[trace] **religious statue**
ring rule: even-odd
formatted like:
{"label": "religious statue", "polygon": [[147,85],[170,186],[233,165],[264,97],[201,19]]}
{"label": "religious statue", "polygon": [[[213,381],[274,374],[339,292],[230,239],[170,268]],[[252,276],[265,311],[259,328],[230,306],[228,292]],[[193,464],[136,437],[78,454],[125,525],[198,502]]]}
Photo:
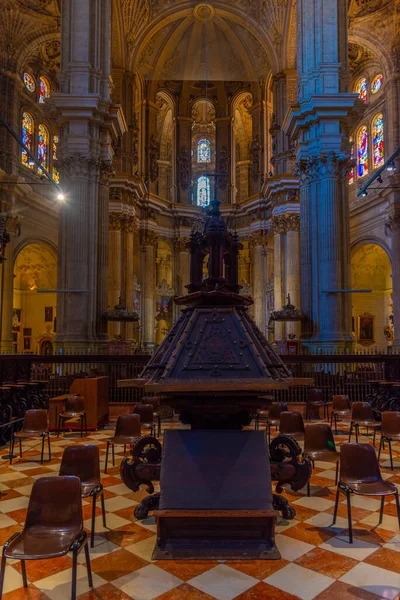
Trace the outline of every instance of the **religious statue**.
{"label": "religious statue", "polygon": [[186,148],[182,148],[182,149],[178,158],[180,183],[183,189],[187,189],[190,184],[190,158],[189,153]]}

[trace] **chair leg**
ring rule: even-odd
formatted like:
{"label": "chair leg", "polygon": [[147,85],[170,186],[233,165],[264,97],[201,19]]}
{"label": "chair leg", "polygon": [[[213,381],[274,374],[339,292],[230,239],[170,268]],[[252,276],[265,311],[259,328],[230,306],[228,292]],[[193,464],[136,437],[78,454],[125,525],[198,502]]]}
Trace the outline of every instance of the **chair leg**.
{"label": "chair leg", "polygon": [[14,434],[12,438],[10,441],[10,448],[9,463],[11,466],[12,462],[14,453],[15,442],[15,439]]}
{"label": "chair leg", "polygon": [[336,464],[336,470],[335,481],[335,485],[338,485],[338,481],[339,467],[339,461],[337,461]]}
{"label": "chair leg", "polygon": [[23,581],[23,586],[24,588],[28,588],[28,584],[26,570],[25,560],[21,560],[21,569]]}
{"label": "chair leg", "polygon": [[307,485],[307,495],[309,498],[310,494],[310,480],[308,480]]}
{"label": "chair leg", "polygon": [[57,433],[57,437],[60,437],[61,422],[61,418],[59,415],[58,422]]}
{"label": "chair leg", "polygon": [[380,525],[382,522],[383,518],[384,506],[384,502],[385,498],[386,497],[382,496],[381,503],[379,519],[379,521],[378,525]]}
{"label": "chair leg", "polygon": [[88,431],[87,420],[87,416],[85,411],[84,415],[85,423],[85,434],[87,438],[88,435]]}
{"label": "chair leg", "polygon": [[346,491],[347,503],[348,521],[349,537],[349,541],[352,545],[353,541],[352,524],[351,511],[350,491]]}
{"label": "chair leg", "polygon": [[388,439],[389,450],[390,458],[390,462],[392,472],[394,470],[393,463],[392,450],[391,443],[391,439]]}
{"label": "chair leg", "polygon": [[124,444],[124,453],[126,453],[126,444]]}
{"label": "chair leg", "polygon": [[161,435],[161,417],[159,414],[158,419],[158,437],[162,436]]}
{"label": "chair leg", "polygon": [[353,426],[353,423],[351,421],[349,435],[348,443],[352,442],[351,441],[352,433]]}
{"label": "chair leg", "polygon": [[52,458],[51,455],[51,449],[50,436],[50,432],[47,433],[48,443],[48,448],[49,458],[49,462],[50,462]]}
{"label": "chair leg", "polygon": [[[72,583],[71,600],[76,600],[77,575],[77,550],[73,548],[72,565]],[[87,544],[85,544],[85,547],[87,547]]]}
{"label": "chair leg", "polygon": [[115,466],[115,456],[114,443],[112,443],[112,456],[113,466]]}
{"label": "chair leg", "polygon": [[42,435],[42,439],[41,456],[41,464],[43,464],[44,450],[45,437],[43,433]]}
{"label": "chair leg", "polygon": [[102,513],[103,522],[103,526],[106,528],[107,527],[106,522],[106,516],[105,505],[104,492],[102,491],[100,496]]}
{"label": "chair leg", "polygon": [[108,439],[107,442],[106,450],[105,467],[104,472],[106,475],[107,471],[108,458],[109,452],[109,447],[110,443]]}
{"label": "chair leg", "polygon": [[93,588],[92,572],[91,569],[90,558],[89,549],[87,543],[85,545],[85,555],[87,571],[88,581],[89,587]]}
{"label": "chair leg", "polygon": [[356,442],[358,445],[359,435],[359,427],[357,423],[355,426]]}
{"label": "chair leg", "polygon": [[378,461],[379,463],[382,448],[383,442],[383,435],[381,434],[380,442],[379,446],[378,455]]}
{"label": "chair leg", "polygon": [[[396,504],[397,510],[398,521],[399,525],[399,530],[400,528],[400,506],[399,495],[398,491],[395,495]],[[0,596],[1,598],[1,593]]]}
{"label": "chair leg", "polygon": [[19,441],[20,453],[20,457],[22,460],[22,441],[21,437]]}
{"label": "chair leg", "polygon": [[93,493],[92,502],[92,509],[91,530],[91,539],[90,544],[92,549],[94,546],[95,524],[96,504],[97,496],[98,495],[94,494]]}
{"label": "chair leg", "polygon": [[376,428],[374,428],[373,433],[373,446],[375,446],[376,432]]}
{"label": "chair leg", "polygon": [[336,436],[338,432],[337,431],[337,417],[336,413],[334,417],[335,427],[335,434]]}
{"label": "chair leg", "polygon": [[333,523],[331,524],[335,524],[336,523],[338,507],[340,491],[339,486],[337,489],[335,501],[334,513],[333,518]]}
{"label": "chair leg", "polygon": [[6,564],[6,558],[3,553],[2,557],[0,575],[0,598],[2,598],[3,592],[4,580]]}
{"label": "chair leg", "polygon": [[81,426],[81,439],[83,436],[83,429],[84,415],[82,414],[80,418]]}

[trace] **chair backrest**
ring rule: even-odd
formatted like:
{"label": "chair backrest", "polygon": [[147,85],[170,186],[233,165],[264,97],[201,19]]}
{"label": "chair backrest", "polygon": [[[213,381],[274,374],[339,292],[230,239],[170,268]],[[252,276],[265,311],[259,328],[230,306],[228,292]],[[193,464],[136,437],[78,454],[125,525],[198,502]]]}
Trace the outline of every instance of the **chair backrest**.
{"label": "chair backrest", "polygon": [[368,402],[353,402],[352,407],[352,420],[373,420],[373,414],[371,406]]}
{"label": "chair backrest", "polygon": [[139,437],[141,434],[141,419],[139,414],[124,414],[118,416],[116,426],[114,437],[124,436],[125,437]]}
{"label": "chair backrest", "polygon": [[64,476],[74,476],[79,477],[81,484],[88,483],[100,483],[100,470],[99,447],[95,445],[75,445],[64,448],[64,450],[60,467],[59,475]]}
{"label": "chair backrest", "polygon": [[347,395],[333,395],[333,399],[332,408],[333,411],[339,411],[350,410],[351,406],[350,401]]}
{"label": "chair backrest", "polygon": [[268,418],[271,419],[277,419],[280,417],[281,413],[288,410],[287,403],[282,402],[282,403],[275,402],[270,405],[268,414]]}
{"label": "chair backrest", "polygon": [[279,431],[283,434],[287,434],[304,433],[304,423],[303,418],[300,412],[294,411],[285,411],[280,413],[280,420]]}
{"label": "chair backrest", "polygon": [[382,433],[390,438],[390,435],[400,435],[400,411],[385,411],[381,413],[382,421]]}
{"label": "chair backrest", "polygon": [[147,398],[145,403],[143,404],[148,404],[152,406],[153,407],[153,411],[157,411],[160,407],[160,402],[158,398],[154,397],[155,398]]}
{"label": "chair backrest", "polygon": [[23,424],[23,431],[25,431],[40,434],[48,430],[48,414],[46,409],[30,409],[25,412]]}
{"label": "chair backrest", "polygon": [[142,425],[152,423],[154,420],[154,413],[153,408],[154,407],[149,404],[137,404],[134,410],[134,414],[138,414],[140,417],[140,421]]}
{"label": "chair backrest", "polygon": [[336,452],[334,437],[330,425],[322,423],[305,424],[305,431],[304,452],[327,451]]}
{"label": "chair backrest", "polygon": [[341,445],[340,454],[340,478],[345,483],[351,484],[364,482],[368,483],[382,479],[377,458],[374,447],[370,444],[353,444],[345,443]]}
{"label": "chair backrest", "polygon": [[46,529],[50,532],[58,533],[61,531],[75,531],[78,533],[83,527],[82,511],[81,488],[81,484],[79,478],[75,476],[63,476],[59,477],[44,477],[37,479],[33,485],[30,497],[24,530],[34,526],[40,526]]}
{"label": "chair backrest", "polygon": [[82,396],[76,395],[66,399],[65,406],[65,411],[68,412],[77,413],[86,411],[85,410],[84,401]]}
{"label": "chair backrest", "polygon": [[315,389],[310,389],[308,393],[308,402],[323,402],[323,392],[321,389],[317,389],[313,388]]}

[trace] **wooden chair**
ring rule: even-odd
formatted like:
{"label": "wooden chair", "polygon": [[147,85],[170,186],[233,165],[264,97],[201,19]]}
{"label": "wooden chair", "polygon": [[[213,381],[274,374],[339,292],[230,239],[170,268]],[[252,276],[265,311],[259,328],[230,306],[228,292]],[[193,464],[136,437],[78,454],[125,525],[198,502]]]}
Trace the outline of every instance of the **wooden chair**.
{"label": "wooden chair", "polygon": [[134,410],[134,414],[139,414],[140,418],[141,429],[148,433],[149,430],[150,435],[153,436],[155,435],[155,431],[154,410],[152,404],[137,404]]}
{"label": "wooden chair", "polygon": [[335,433],[337,436],[337,424],[338,420],[351,420],[351,404],[347,395],[334,395],[332,401],[331,424],[331,428],[334,420],[335,426]]}
{"label": "wooden chair", "polygon": [[283,411],[280,415],[279,433],[283,435],[289,435],[297,439],[303,439],[305,432],[303,417],[301,413],[297,411]]}
{"label": "wooden chair", "polygon": [[86,533],[83,527],[81,491],[81,485],[78,477],[64,476],[62,477],[46,477],[40,478],[33,484],[28,507],[26,521],[22,532],[14,534],[3,546],[0,576],[0,599],[2,595],[6,564],[6,559],[20,560],[24,587],[28,588],[25,560],[40,560],[60,557],[72,550],[72,585],[71,600],[76,600],[77,564],[77,558],[80,551],[84,548],[89,586],[93,587],[89,553]]}
{"label": "wooden chair", "polygon": [[22,440],[30,438],[42,438],[41,457],[41,464],[43,464],[44,448],[45,440],[47,437],[48,443],[49,462],[51,461],[51,457],[50,434],[48,428],[48,413],[46,409],[31,409],[26,411],[21,431],[14,433],[10,455],[10,464],[12,464],[12,459],[14,452],[15,439],[19,440],[20,458],[22,458]]}
{"label": "wooden chair", "polygon": [[348,523],[349,535],[349,542],[353,542],[351,511],[351,504],[350,499],[351,493],[358,495],[369,496],[380,496],[381,500],[380,515],[378,524],[382,524],[385,496],[394,495],[396,502],[399,527],[400,529],[400,512],[399,493],[395,484],[382,479],[375,450],[371,444],[350,444],[348,443],[341,446],[340,457],[340,477],[337,489],[334,513],[333,525],[335,524],[337,515],[339,496],[340,492],[345,493],[347,500]]}
{"label": "wooden chair", "polygon": [[[317,461],[336,462],[336,471],[335,486],[338,482],[338,471],[340,454],[337,452],[333,435],[330,425],[323,423],[317,423],[313,424],[305,424],[304,456],[305,454],[311,459],[314,469],[316,459]],[[307,482],[307,495],[310,496],[310,481]]]}
{"label": "wooden chair", "polygon": [[267,440],[269,444],[271,441],[271,427],[275,426],[277,431],[280,424],[280,416],[282,412],[287,412],[288,408],[287,403],[281,402],[283,403],[274,402],[269,406],[268,416],[266,424],[267,430]]}
{"label": "wooden chair", "polygon": [[350,443],[352,435],[353,428],[355,429],[356,439],[356,443],[358,443],[359,428],[362,426],[366,427],[367,433],[369,428],[373,429],[373,445],[375,445],[376,430],[380,428],[381,424],[374,420],[373,413],[371,406],[368,402],[353,402],[352,406],[350,430],[348,442]]}
{"label": "wooden chair", "polygon": [[390,460],[391,470],[393,470],[393,462],[391,441],[400,441],[400,412],[392,411],[384,411],[381,415],[382,419],[381,430],[381,436],[378,455],[378,460],[379,462],[382,447],[383,447],[385,441],[387,441],[389,446]]}
{"label": "wooden chair", "polygon": [[123,415],[118,415],[114,437],[108,439],[107,441],[105,465],[104,473],[106,474],[107,470],[109,451],[110,445],[112,449],[112,458],[113,466],[115,466],[115,461],[114,444],[124,444],[124,453],[126,450],[126,446],[128,445],[132,446],[141,435],[141,422],[139,414],[127,414]]}
{"label": "wooden chair", "polygon": [[319,389],[310,389],[308,393],[306,405],[306,412],[305,416],[306,420],[310,420],[311,422],[312,416],[312,409],[315,408],[319,410],[320,407],[323,407],[324,411],[323,410],[324,415],[323,418],[326,419],[328,415],[329,403],[324,400],[323,395],[323,390]]}
{"label": "wooden chair", "polygon": [[95,521],[96,506],[98,497],[100,496],[103,521],[103,526],[106,527],[106,516],[104,500],[104,492],[100,476],[100,465],[99,450],[98,446],[92,445],[75,445],[64,448],[59,474],[61,476],[75,476],[79,477],[81,484],[81,494],[82,498],[92,497],[91,543],[91,547],[94,547]]}
{"label": "wooden chair", "polygon": [[83,437],[83,423],[85,423],[85,428],[86,436],[88,432],[87,427],[86,409],[85,408],[83,398],[78,395],[74,396],[66,399],[65,403],[65,407],[63,412],[59,414],[57,435],[59,438],[61,426],[64,431],[65,429],[65,422],[71,420],[80,421],[81,431],[81,437]]}
{"label": "wooden chair", "polygon": [[157,437],[161,437],[161,411],[160,402],[158,397],[144,396],[143,396],[142,400],[142,404],[150,404],[153,408],[153,417],[155,421],[157,424]]}

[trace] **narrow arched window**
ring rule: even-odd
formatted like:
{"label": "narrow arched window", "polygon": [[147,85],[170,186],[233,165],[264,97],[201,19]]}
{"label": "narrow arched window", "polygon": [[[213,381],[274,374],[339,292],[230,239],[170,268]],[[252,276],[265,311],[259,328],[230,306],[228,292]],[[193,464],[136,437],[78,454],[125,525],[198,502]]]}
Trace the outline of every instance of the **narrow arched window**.
{"label": "narrow arched window", "polygon": [[[23,143],[32,153],[33,147],[34,122],[30,113],[26,112],[22,113],[21,132],[21,137]],[[24,148],[23,147],[21,154],[21,160],[24,165],[30,168],[34,166],[33,162]]]}
{"label": "narrow arched window", "polygon": [[368,132],[366,126],[362,126],[358,131],[357,136],[357,171],[358,177],[362,177],[368,173]]}
{"label": "narrow arched window", "polygon": [[198,178],[197,183],[197,204],[200,206],[207,206],[210,202],[210,177],[202,175]]}
{"label": "narrow arched window", "polygon": [[384,136],[383,115],[380,113],[373,118],[372,123],[372,133],[373,155],[373,167],[376,168],[382,166],[384,163]]}
{"label": "narrow arched window", "polygon": [[198,141],[197,148],[197,162],[200,163],[210,163],[211,161],[211,144],[209,140],[207,139],[201,139]]}
{"label": "narrow arched window", "polygon": [[53,160],[52,169],[52,176],[55,182],[58,183],[60,182],[59,172],[53,162],[57,160],[57,148],[59,140],[58,136],[54,135],[53,137],[52,146],[52,162]]}
{"label": "narrow arched window", "polygon": [[[350,157],[353,161],[354,159],[354,141],[352,136],[350,136],[349,139],[349,141],[351,145],[350,153]],[[354,181],[354,168],[351,168],[350,172],[349,173],[349,184],[352,184]]]}
{"label": "narrow arched window", "polygon": [[378,92],[381,88],[383,81],[383,75],[381,74],[377,74],[373,79],[371,85],[371,90],[372,94],[374,94]]}
{"label": "narrow arched window", "polygon": [[45,77],[41,76],[39,79],[39,103],[44,103],[46,98],[50,98],[50,85],[48,81]]}
{"label": "narrow arched window", "polygon": [[36,88],[36,86],[35,81],[33,77],[29,72],[25,72],[22,77],[24,84],[26,88],[29,92],[34,92]]}
{"label": "narrow arched window", "polygon": [[362,77],[357,82],[355,88],[355,92],[359,94],[359,96],[363,101],[365,104],[367,101],[367,82],[366,78]]}
{"label": "narrow arched window", "polygon": [[38,149],[37,153],[38,159],[41,165],[47,170],[48,166],[49,152],[49,134],[47,128],[43,124],[39,124],[38,137]]}

